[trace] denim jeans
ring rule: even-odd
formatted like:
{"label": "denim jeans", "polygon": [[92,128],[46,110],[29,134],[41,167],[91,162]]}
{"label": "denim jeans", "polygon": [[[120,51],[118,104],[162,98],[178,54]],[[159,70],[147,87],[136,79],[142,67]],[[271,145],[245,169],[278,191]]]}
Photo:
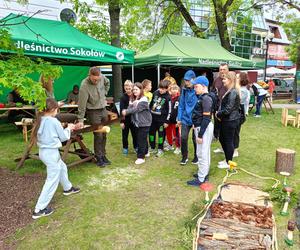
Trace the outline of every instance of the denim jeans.
{"label": "denim jeans", "polygon": [[261,95],[263,96],[257,96],[257,101],[255,115],[259,115],[261,114],[260,110],[261,112],[261,107],[263,103],[263,101],[266,95]]}

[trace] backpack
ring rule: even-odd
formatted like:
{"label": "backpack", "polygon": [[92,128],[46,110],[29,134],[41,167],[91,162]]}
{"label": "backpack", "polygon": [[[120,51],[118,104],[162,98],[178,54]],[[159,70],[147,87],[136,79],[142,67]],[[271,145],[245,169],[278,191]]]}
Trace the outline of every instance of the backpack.
{"label": "backpack", "polygon": [[209,95],[210,97],[211,98],[213,103],[212,104],[212,108],[211,113],[213,114],[217,111],[218,111],[219,106],[218,102],[219,104],[218,95],[213,91],[209,91],[211,92],[207,93],[208,97]]}

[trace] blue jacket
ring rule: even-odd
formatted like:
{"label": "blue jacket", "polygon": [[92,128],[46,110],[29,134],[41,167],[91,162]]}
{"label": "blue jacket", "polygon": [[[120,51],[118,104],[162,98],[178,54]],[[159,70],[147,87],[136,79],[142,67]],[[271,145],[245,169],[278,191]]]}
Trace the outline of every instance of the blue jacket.
{"label": "blue jacket", "polygon": [[191,126],[192,124],[192,113],[195,106],[198,100],[194,89],[184,88],[182,88],[180,97],[178,110],[177,121],[181,121],[181,123],[187,125]]}

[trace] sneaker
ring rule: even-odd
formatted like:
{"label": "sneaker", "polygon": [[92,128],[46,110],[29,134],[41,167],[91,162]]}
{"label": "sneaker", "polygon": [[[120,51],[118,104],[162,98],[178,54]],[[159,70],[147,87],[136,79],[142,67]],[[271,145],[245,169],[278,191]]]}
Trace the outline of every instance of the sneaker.
{"label": "sneaker", "polygon": [[158,148],[158,153],[157,151],[156,157],[160,157],[164,155],[164,154],[163,150],[159,149]]}
{"label": "sneaker", "polygon": [[144,156],[146,157],[150,157],[150,152],[149,152]]}
{"label": "sneaker", "polygon": [[192,164],[193,164],[197,165],[198,163],[198,158],[196,157],[194,157],[193,161],[192,159]]}
{"label": "sneaker", "polygon": [[220,164],[219,163],[218,168],[221,169],[229,169],[229,165],[225,162],[226,163]]}
{"label": "sneaker", "polygon": [[101,168],[103,168],[108,165],[105,161],[104,163],[103,157],[97,157],[97,161],[96,165],[100,167]]}
{"label": "sneaker", "polygon": [[218,165],[222,165],[227,163],[225,159],[222,161],[218,162]]}
{"label": "sneaker", "polygon": [[109,161],[106,157],[106,156],[101,157],[103,158],[103,160],[107,165],[111,165],[111,161]]}
{"label": "sneaker", "polygon": [[128,149],[124,148],[123,149],[123,153],[124,155],[128,155]]}
{"label": "sneaker", "polygon": [[73,194],[81,192],[80,191],[80,189],[75,187],[71,187],[69,190],[65,191],[63,191],[63,195],[67,196]]}
{"label": "sneaker", "polygon": [[238,150],[234,150],[233,158],[240,156],[239,155],[239,154]]}
{"label": "sneaker", "polygon": [[135,161],[136,166],[137,165],[139,165],[145,163],[145,159],[139,158]]}
{"label": "sneaker", "polygon": [[224,153],[223,149],[218,148],[213,151],[215,153]]}
{"label": "sneaker", "polygon": [[170,145],[168,143],[168,145],[164,147],[165,152],[166,151],[170,151],[175,149]]}
{"label": "sneaker", "polygon": [[181,153],[181,149],[178,147],[176,147],[175,151],[174,149],[174,154],[180,154]]}
{"label": "sneaker", "polygon": [[151,148],[148,150],[148,153],[152,154],[156,153],[156,150]]}
{"label": "sneaker", "polygon": [[188,158],[182,158],[181,162],[180,160],[180,165],[186,165],[188,161]]}
{"label": "sneaker", "polygon": [[38,213],[33,212],[32,217],[33,219],[37,219],[43,217],[51,215],[53,213],[53,209],[52,209],[48,207],[44,209],[39,211],[40,212],[36,212]]}
{"label": "sneaker", "polygon": [[262,115],[258,115],[254,114],[255,119],[256,118],[260,118],[261,116]]}
{"label": "sneaker", "polygon": [[[206,175],[203,182],[208,182],[209,180],[209,175]],[[198,174],[194,174],[193,177],[197,179],[198,179]]]}
{"label": "sneaker", "polygon": [[194,179],[190,181],[187,181],[187,185],[195,186],[199,187],[203,182],[200,182],[198,179]]}

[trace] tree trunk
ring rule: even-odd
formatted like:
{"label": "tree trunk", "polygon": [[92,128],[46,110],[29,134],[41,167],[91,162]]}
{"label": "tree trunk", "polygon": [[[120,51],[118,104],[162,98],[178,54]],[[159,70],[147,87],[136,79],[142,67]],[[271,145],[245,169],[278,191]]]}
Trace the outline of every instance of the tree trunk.
{"label": "tree trunk", "polygon": [[227,12],[228,10],[226,6],[223,6],[222,2],[218,0],[213,0],[215,16],[219,34],[220,39],[222,47],[224,47],[226,50],[231,51],[230,37],[229,36],[227,24]]}
{"label": "tree trunk", "polygon": [[[120,1],[118,0],[112,0],[108,2],[109,7],[110,23],[111,46],[112,45],[117,47],[121,47],[120,38]],[[115,102],[119,100],[122,94],[122,77],[121,66],[119,65],[112,65],[112,83],[114,87],[114,94],[113,92]]]}
{"label": "tree trunk", "polygon": [[278,173],[283,172],[287,172],[291,174],[294,172],[295,162],[295,151],[293,150],[282,148],[280,148],[276,150],[276,158],[275,171]]}
{"label": "tree trunk", "polygon": [[184,5],[181,0],[172,0],[184,18],[185,20],[188,24],[194,33],[196,37],[203,38],[203,34],[201,30],[197,25],[192,18],[190,14]]}

